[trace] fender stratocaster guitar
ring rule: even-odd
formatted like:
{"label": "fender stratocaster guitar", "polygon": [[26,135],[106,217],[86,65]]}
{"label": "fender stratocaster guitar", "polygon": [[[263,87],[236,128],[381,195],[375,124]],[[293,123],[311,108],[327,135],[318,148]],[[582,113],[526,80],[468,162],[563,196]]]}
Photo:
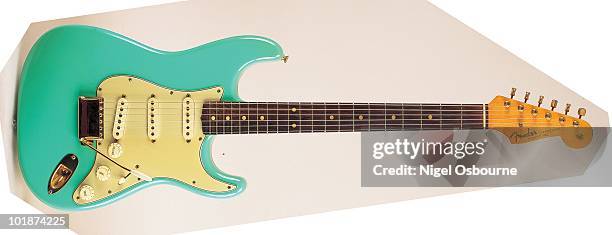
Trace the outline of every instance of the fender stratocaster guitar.
{"label": "fender stratocaster guitar", "polygon": [[91,209],[108,204],[142,188],[161,183],[173,184],[196,193],[213,197],[232,197],[245,189],[245,182],[242,178],[228,175],[216,168],[210,157],[211,136],[238,134],[337,132],[475,129],[494,129],[506,135],[511,143],[518,144],[549,137],[560,137],[570,148],[582,148],[591,142],[592,129],[582,118],[587,111],[579,108],[578,117],[568,116],[569,104],[561,113],[553,111],[558,102],[552,101],[552,109],[541,108],[543,97],[534,105],[527,104],[528,92],[522,103],[514,99],[515,88],[509,98],[498,96],[486,104],[342,103],[278,102],[244,102],[237,96],[237,82],[244,68],[257,61],[287,61],[279,44],[269,39],[255,36],[240,36],[228,38],[183,51],[169,52],[153,49],[120,35],[99,28],[72,25],[55,28],[41,36],[31,49],[22,70],[18,96],[17,133],[19,162],[25,181],[35,196],[49,206],[63,210]]}

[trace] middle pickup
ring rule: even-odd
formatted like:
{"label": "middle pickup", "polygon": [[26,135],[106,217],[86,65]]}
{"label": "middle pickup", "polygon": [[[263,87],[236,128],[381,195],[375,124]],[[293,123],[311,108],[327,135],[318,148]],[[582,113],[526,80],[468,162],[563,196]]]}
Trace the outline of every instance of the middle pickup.
{"label": "middle pickup", "polygon": [[160,134],[160,117],[161,119],[159,104],[158,100],[156,99],[154,95],[152,95],[147,101],[147,124],[148,138],[153,142],[154,142],[159,138]]}

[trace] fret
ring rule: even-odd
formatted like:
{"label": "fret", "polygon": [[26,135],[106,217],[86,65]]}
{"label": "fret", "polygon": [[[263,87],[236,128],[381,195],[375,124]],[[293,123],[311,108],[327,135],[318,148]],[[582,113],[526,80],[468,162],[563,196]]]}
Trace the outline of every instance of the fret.
{"label": "fret", "polygon": [[284,102],[282,103],[278,103],[277,106],[278,106],[277,113],[277,122],[278,124],[277,129],[277,133],[288,133],[289,131],[289,118],[288,113],[290,108],[288,103]]}
{"label": "fret", "polygon": [[353,130],[353,120],[354,122],[353,113],[353,106],[349,104],[339,104],[338,111],[338,120],[339,126],[338,131],[343,132],[352,132]]}
{"label": "fret", "polygon": [[326,128],[325,129],[326,126],[325,109],[323,105],[325,103],[312,103],[312,108],[313,106],[312,112],[313,132],[325,132]]}
{"label": "fret", "polygon": [[239,107],[240,103],[233,102],[231,103],[230,104],[230,111],[228,112],[230,117],[231,131],[232,134],[240,133],[240,122]]}
{"label": "fret", "polygon": [[219,133],[218,120],[218,103],[216,102],[212,102],[211,104],[210,102],[211,110],[210,108],[211,114],[212,114],[210,118],[211,122],[211,129],[214,130],[214,133]]}
{"label": "fret", "polygon": [[462,105],[462,129],[482,129],[483,118],[482,105]]}
{"label": "fret", "polygon": [[369,124],[369,105],[364,103],[355,103],[353,104],[354,110],[354,114],[353,118],[355,123],[354,127],[355,131],[370,131]]}
{"label": "fret", "polygon": [[339,119],[338,121],[339,115],[339,107],[338,103],[331,103],[327,105],[325,105],[325,114],[323,118],[326,120],[326,132],[338,132],[339,130]]}
{"label": "fret", "polygon": [[389,132],[390,131],[402,130],[403,128],[402,124],[404,117],[402,113],[402,104],[392,103],[388,103],[390,104],[386,104],[386,128]]}
{"label": "fret", "polygon": [[249,127],[248,118],[248,104],[244,103],[238,103],[238,112],[239,120],[238,118],[239,133],[244,134],[244,133],[248,133],[248,125]]}
{"label": "fret", "polygon": [[441,116],[442,126],[441,124],[441,129],[462,129],[462,124],[461,126],[462,118],[462,105],[442,105],[441,108],[441,112],[442,112]]}
{"label": "fret", "polygon": [[267,133],[267,119],[268,119],[266,114],[267,108],[267,104],[265,103],[258,103],[255,105],[256,109],[256,119],[255,125],[256,133]]}
{"label": "fret", "polygon": [[288,127],[289,133],[299,133],[300,119],[300,117],[298,111],[299,107],[299,103],[289,103],[288,113],[289,119]]}
{"label": "fret", "polygon": [[222,117],[222,121],[221,125],[223,125],[223,133],[226,134],[231,134],[232,132],[231,110],[231,103],[229,102],[223,102],[222,105],[222,113],[223,113]]}
{"label": "fret", "polygon": [[267,103],[267,133],[278,133],[278,125],[279,127],[278,115],[279,111],[278,110],[278,103],[274,102],[272,103]]}
{"label": "fret", "polygon": [[424,130],[440,130],[441,124],[441,106],[437,104],[429,104],[427,105],[422,105],[422,115],[421,117],[423,121],[422,122],[423,127],[421,128]]}
{"label": "fret", "polygon": [[422,110],[420,105],[416,104],[403,104],[402,107],[403,107],[402,114],[403,118],[402,123],[402,129],[405,130],[418,130],[422,128]]}
{"label": "fret", "polygon": [[205,102],[202,106],[202,115],[201,119],[202,123],[202,129],[204,133],[208,133],[212,132],[211,128],[210,127],[210,120],[211,114],[209,109],[207,108],[209,107]]}
{"label": "fret", "polygon": [[313,107],[312,103],[302,103],[300,106],[299,110],[298,110],[300,114],[300,131],[302,132],[309,133],[313,132],[313,117],[314,113],[312,109],[313,109]]}
{"label": "fret", "polygon": [[385,131],[386,129],[386,114],[385,108],[386,104],[372,104],[374,103],[370,104],[370,111],[369,109],[370,117],[369,121],[370,125],[370,130],[373,131]]}
{"label": "fret", "polygon": [[258,133],[258,121],[257,123],[258,118],[257,107],[257,103],[249,103],[247,104],[248,110],[248,133]]}

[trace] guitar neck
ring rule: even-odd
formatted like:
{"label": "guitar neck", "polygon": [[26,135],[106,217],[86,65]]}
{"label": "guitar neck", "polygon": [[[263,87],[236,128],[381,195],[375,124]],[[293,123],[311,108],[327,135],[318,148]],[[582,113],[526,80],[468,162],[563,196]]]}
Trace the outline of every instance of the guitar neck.
{"label": "guitar neck", "polygon": [[403,103],[323,103],[301,102],[205,102],[202,107],[202,129],[205,134],[244,134],[267,133],[303,133],[326,132],[356,132],[379,131],[427,130],[476,129],[487,129],[486,119],[488,106],[484,104],[425,104]]}

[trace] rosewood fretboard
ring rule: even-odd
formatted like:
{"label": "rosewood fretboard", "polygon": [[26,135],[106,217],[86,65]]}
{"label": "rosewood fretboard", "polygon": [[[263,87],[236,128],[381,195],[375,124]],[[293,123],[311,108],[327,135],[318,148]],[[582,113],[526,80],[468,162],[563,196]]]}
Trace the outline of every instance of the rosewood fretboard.
{"label": "rosewood fretboard", "polygon": [[352,132],[377,131],[426,130],[466,129],[486,129],[487,104],[413,104],[391,103],[333,103],[287,102],[205,102],[202,107],[202,129],[205,134],[244,134],[267,133],[301,133],[324,132]]}

